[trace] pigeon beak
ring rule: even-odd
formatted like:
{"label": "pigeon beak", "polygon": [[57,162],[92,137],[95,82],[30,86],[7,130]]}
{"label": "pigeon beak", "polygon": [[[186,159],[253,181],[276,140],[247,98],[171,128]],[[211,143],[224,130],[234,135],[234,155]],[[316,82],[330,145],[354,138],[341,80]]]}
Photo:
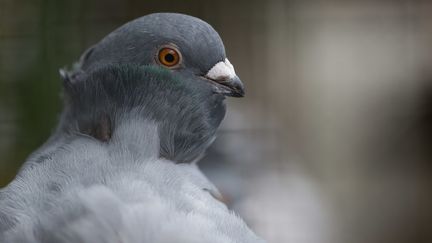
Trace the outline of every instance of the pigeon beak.
{"label": "pigeon beak", "polygon": [[245,93],[243,84],[239,78],[235,73],[233,65],[232,65],[227,58],[223,61],[219,62],[211,68],[208,72],[204,77],[209,80],[214,84],[215,92],[222,94],[226,96],[237,97],[244,97]]}
{"label": "pigeon beak", "polygon": [[236,76],[232,78],[227,80],[219,81],[214,81],[221,85],[223,90],[221,93],[227,96],[234,97],[244,97],[245,93],[244,91],[244,87],[241,81],[238,76]]}

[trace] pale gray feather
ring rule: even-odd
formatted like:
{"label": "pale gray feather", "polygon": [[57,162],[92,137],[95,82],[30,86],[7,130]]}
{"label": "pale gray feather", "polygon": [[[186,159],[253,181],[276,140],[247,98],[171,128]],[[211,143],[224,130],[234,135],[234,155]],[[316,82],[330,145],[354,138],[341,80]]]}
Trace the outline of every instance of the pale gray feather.
{"label": "pale gray feather", "polygon": [[[194,164],[178,164],[158,158],[159,147],[157,127],[153,122],[131,121],[119,128],[109,145],[87,137],[74,137],[54,152],[47,150],[51,157],[43,163],[28,167],[7,187],[1,191],[2,199],[0,212],[13,216],[10,220],[16,224],[0,233],[1,242],[186,242],[261,242],[247,227],[241,219],[227,209],[225,205],[212,197],[208,191],[218,192]],[[47,152],[41,150],[38,155]],[[35,159],[33,155],[29,160]]]}

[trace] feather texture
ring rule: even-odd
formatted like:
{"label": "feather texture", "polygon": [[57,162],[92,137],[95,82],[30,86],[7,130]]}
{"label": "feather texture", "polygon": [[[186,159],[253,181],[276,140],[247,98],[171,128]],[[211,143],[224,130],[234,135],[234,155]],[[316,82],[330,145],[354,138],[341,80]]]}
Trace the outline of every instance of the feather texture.
{"label": "feather texture", "polygon": [[110,143],[104,143],[89,137],[71,137],[53,151],[50,146],[35,153],[28,160],[28,164],[11,184],[0,192],[0,215],[12,215],[7,219],[0,218],[1,229],[0,242],[186,242],[261,242],[258,238],[250,231],[241,219],[227,209],[225,205],[212,197],[208,191],[218,192],[194,164],[176,164],[171,161],[158,158],[159,144],[157,124],[146,121],[132,121],[118,128]]}

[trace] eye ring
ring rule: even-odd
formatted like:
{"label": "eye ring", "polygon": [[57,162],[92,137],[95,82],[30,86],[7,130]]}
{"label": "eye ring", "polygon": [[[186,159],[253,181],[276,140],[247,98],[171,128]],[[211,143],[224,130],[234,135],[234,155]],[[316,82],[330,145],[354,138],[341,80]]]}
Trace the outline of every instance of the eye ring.
{"label": "eye ring", "polygon": [[159,62],[158,63],[168,68],[175,68],[179,66],[181,62],[182,58],[181,54],[177,48],[171,45],[165,45],[160,48],[157,54],[157,58],[155,59]]}

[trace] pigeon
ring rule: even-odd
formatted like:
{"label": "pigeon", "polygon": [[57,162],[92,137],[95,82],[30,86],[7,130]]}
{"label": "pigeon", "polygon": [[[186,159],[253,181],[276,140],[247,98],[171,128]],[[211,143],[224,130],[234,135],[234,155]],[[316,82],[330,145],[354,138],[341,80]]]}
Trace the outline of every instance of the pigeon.
{"label": "pigeon", "polygon": [[265,242],[251,231],[240,217],[228,209],[221,199],[220,193],[199,169],[196,163],[215,139],[216,132],[225,115],[225,97],[244,97],[244,87],[226,56],[223,43],[217,32],[207,23],[197,18],[177,13],[155,13],[138,18],[118,28],[86,51],[72,68],[60,70],[63,83],[64,108],[57,127],[47,142],[30,155],[12,182],[0,190],[0,242],[66,242],[180,243],[206,242],[211,243],[252,243]]}

